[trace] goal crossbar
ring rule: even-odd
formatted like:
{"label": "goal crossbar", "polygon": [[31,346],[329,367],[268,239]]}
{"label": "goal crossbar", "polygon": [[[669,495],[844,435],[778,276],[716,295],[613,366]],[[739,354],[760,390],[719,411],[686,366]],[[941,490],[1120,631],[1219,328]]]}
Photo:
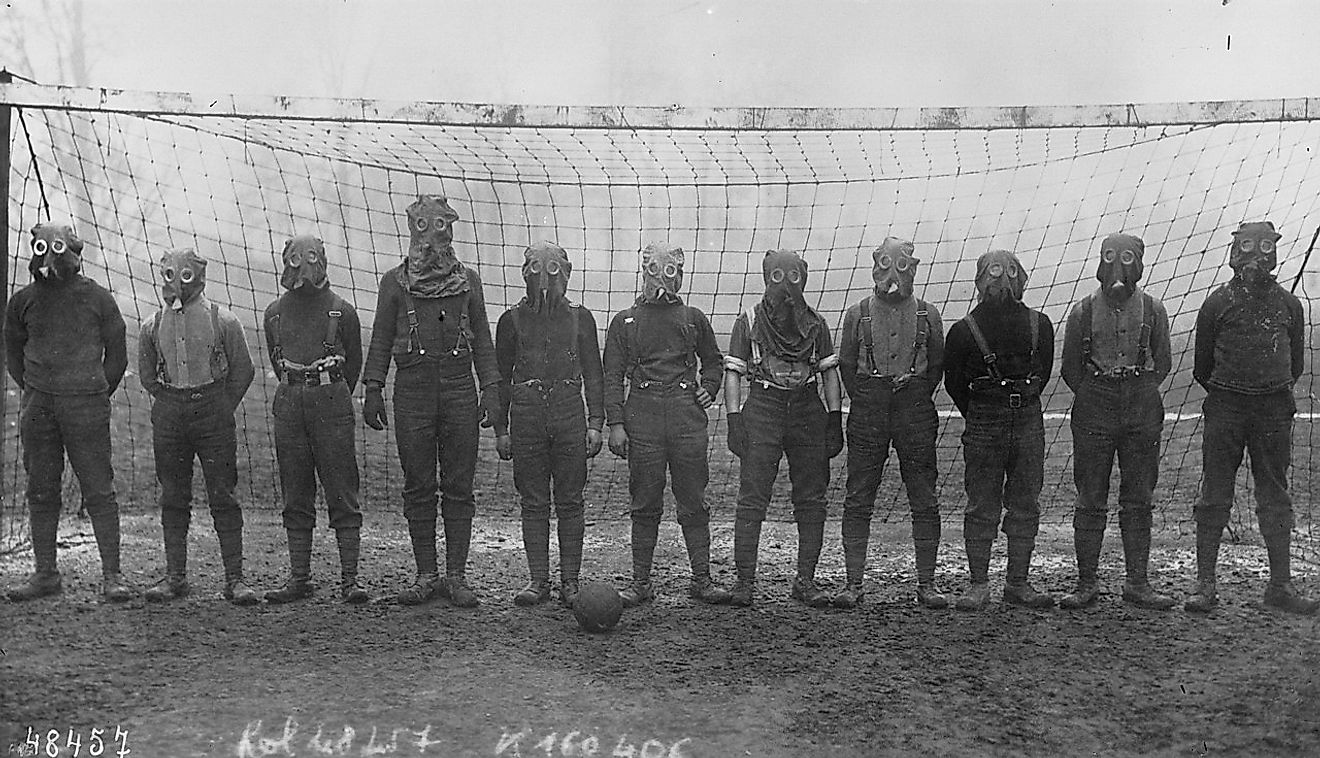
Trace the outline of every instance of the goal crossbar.
{"label": "goal crossbar", "polygon": [[1312,121],[1320,119],[1320,97],[1135,104],[1015,106],[821,108],[807,107],[568,106],[500,104],[194,93],[57,86],[16,82],[0,85],[0,103],[21,107],[153,116],[196,116],[367,123],[552,129],[721,130],[777,131],[1020,129],[1075,127],[1133,127],[1265,122]]}

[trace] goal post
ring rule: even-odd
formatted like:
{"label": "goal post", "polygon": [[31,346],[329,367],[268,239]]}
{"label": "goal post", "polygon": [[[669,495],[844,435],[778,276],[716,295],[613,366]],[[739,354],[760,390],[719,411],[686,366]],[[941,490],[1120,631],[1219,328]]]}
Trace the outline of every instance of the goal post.
{"label": "goal post", "polygon": [[[946,329],[974,305],[974,260],[991,247],[1016,250],[1031,274],[1025,300],[1061,326],[1071,304],[1093,288],[1098,239],[1115,230],[1140,235],[1147,246],[1144,288],[1165,301],[1171,320],[1174,371],[1164,386],[1166,411],[1157,524],[1186,531],[1200,478],[1200,390],[1191,379],[1191,339],[1197,310],[1211,289],[1226,280],[1229,234],[1242,220],[1271,219],[1283,233],[1278,277],[1307,307],[1308,370],[1298,384],[1292,483],[1299,520],[1309,534],[1316,483],[1316,276],[1307,245],[1320,225],[1320,98],[1163,104],[986,108],[721,108],[498,105],[141,92],[0,82],[0,103],[16,113],[8,138],[9,292],[26,284],[27,229],[44,218],[70,222],[87,243],[85,273],[111,288],[129,325],[130,356],[141,324],[160,306],[153,263],[169,247],[192,246],[210,260],[207,295],[233,310],[244,324],[259,376],[238,414],[242,498],[246,508],[279,508],[269,405],[275,387],[258,322],[264,307],[279,294],[279,249],[295,233],[324,238],[334,287],[359,310],[367,340],[380,276],[400,260],[408,240],[402,209],[420,193],[444,194],[462,217],[455,229],[455,249],[482,274],[491,322],[522,296],[521,250],[536,239],[556,240],[574,260],[570,296],[592,309],[600,329],[636,296],[639,248],[664,239],[687,250],[686,300],[709,314],[723,349],[734,318],[761,297],[760,257],[769,248],[799,249],[809,264],[808,299],[838,331],[844,310],[870,292],[870,251],[891,233],[916,243],[918,294],[941,310]],[[122,501],[149,506],[156,494],[147,399],[131,370],[114,401],[116,484]],[[1046,397],[1048,445],[1043,520],[1068,524],[1073,500],[1068,392],[1055,369]],[[402,490],[393,436],[358,430],[366,509],[394,510]],[[940,389],[940,500],[945,519],[959,519],[964,502],[959,417]],[[15,395],[8,395],[3,453],[4,535],[25,521]],[[736,462],[725,449],[723,414],[713,410],[709,496],[716,519],[731,515],[738,484]],[[627,510],[626,465],[606,453],[591,462],[587,501],[603,515]],[[484,438],[479,468],[479,510],[516,513],[511,473]],[[884,518],[907,518],[896,462],[889,467],[878,505]],[[829,512],[839,514],[844,476],[842,455],[834,462]],[[1234,523],[1255,524],[1244,475]],[[771,516],[787,515],[787,482],[781,480]],[[66,487],[66,510],[75,508],[77,487]]]}

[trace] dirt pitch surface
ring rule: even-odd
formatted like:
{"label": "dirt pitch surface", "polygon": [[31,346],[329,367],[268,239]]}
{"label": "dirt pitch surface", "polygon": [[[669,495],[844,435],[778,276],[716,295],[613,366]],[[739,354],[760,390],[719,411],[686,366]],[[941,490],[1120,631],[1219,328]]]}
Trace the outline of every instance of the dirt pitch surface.
{"label": "dirt pitch surface", "polygon": [[[911,552],[905,526],[879,526],[872,544],[867,603],[853,611],[807,609],[787,598],[796,541],[792,524],[769,522],[763,536],[758,603],[753,610],[702,606],[685,598],[687,571],[678,529],[666,523],[657,560],[658,599],[628,613],[612,634],[588,635],[556,604],[526,611],[509,601],[526,576],[516,522],[483,522],[474,540],[471,576],[484,601],[476,611],[451,608],[443,600],[415,609],[389,600],[412,574],[403,520],[393,514],[372,514],[364,531],[363,574],[376,601],[364,607],[341,606],[329,590],[337,571],[330,532],[318,531],[314,571],[323,588],[314,599],[289,606],[232,607],[221,600],[218,556],[208,518],[194,519],[190,569],[195,594],[172,604],[107,606],[95,596],[99,566],[87,522],[67,518],[62,537],[63,597],[0,606],[0,755],[133,755],[141,758],[203,756],[625,756],[1098,755],[1314,755],[1320,753],[1320,657],[1316,619],[1284,616],[1259,606],[1266,573],[1258,543],[1224,546],[1221,608],[1208,617],[1131,609],[1116,596],[1122,579],[1119,541],[1111,529],[1101,570],[1109,593],[1092,610],[1037,612],[996,605],[978,614],[922,610],[912,603]],[[283,534],[275,513],[253,512],[246,528],[249,577],[263,590],[278,587],[285,569]],[[601,519],[589,525],[585,577],[622,582],[627,570],[628,522]],[[137,514],[124,518],[125,569],[141,588],[154,579],[161,553],[156,517]],[[1062,594],[1070,588],[1072,568],[1070,531],[1056,528],[1041,535],[1035,574],[1038,587]],[[1182,596],[1192,572],[1193,556],[1185,540],[1156,546],[1160,584]],[[947,590],[965,587],[960,533],[947,525],[940,569]],[[837,522],[831,522],[820,576],[835,589],[843,581]],[[731,581],[731,525],[714,526],[717,579]],[[0,560],[0,580],[13,584],[29,570],[30,552]],[[1300,587],[1320,593],[1313,566],[1300,566]],[[991,572],[996,592],[1002,581],[1002,539]]]}

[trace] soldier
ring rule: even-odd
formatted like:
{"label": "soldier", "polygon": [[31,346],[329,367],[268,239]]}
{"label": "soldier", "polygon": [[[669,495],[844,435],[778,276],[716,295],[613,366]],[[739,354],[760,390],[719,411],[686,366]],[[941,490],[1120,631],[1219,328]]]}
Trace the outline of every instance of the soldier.
{"label": "soldier", "polygon": [[945,358],[945,387],[967,424],[964,432],[965,484],[968,502],[964,523],[964,538],[972,585],[956,604],[959,610],[981,610],[989,600],[988,569],[991,548],[1002,513],[1003,529],[1008,538],[1007,579],[1003,594],[1005,602],[1036,608],[1052,608],[1055,598],[1035,590],[1027,580],[1039,522],[1038,497],[1043,485],[1044,433],[1040,395],[1051,376],[1054,336],[1051,320],[1021,302],[1028,275],[1012,251],[994,250],[978,258],[975,281],[980,303],[948,331]]}
{"label": "soldier", "polygon": [[238,606],[259,603],[259,596],[243,582],[242,512],[235,496],[237,481],[235,411],[254,378],[254,369],[241,324],[230,311],[204,297],[207,261],[190,248],[168,252],[160,261],[164,305],[143,325],[139,339],[138,370],[143,388],[153,397],[152,412],[153,445],[158,479],[161,485],[160,502],[166,564],[164,577],[144,594],[148,601],[164,601],[187,595],[190,589],[186,576],[187,538],[191,518],[193,458],[200,459],[209,505],[225,572],[224,597]]}
{"label": "soldier", "polygon": [[1243,223],[1233,234],[1229,261],[1234,277],[1209,295],[1198,314],[1195,336],[1194,378],[1207,392],[1203,407],[1203,480],[1200,500],[1195,509],[1197,528],[1197,585],[1184,604],[1187,611],[1208,612],[1217,606],[1216,567],[1219,544],[1233,505],[1235,477],[1245,448],[1250,452],[1259,527],[1266,546],[1271,578],[1264,595],[1264,604],[1289,612],[1308,615],[1320,608],[1320,602],[1300,595],[1290,581],[1290,540],[1295,518],[1287,488],[1287,473],[1291,460],[1292,421],[1296,410],[1292,387],[1304,369],[1304,314],[1299,300],[1279,285],[1272,273],[1277,264],[1276,244],[1280,237],[1271,221]]}
{"label": "soldier", "polygon": [[1089,606],[1100,596],[1097,578],[1099,557],[1106,524],[1111,471],[1116,454],[1120,468],[1119,519],[1126,566],[1123,600],[1143,608],[1166,610],[1177,603],[1172,597],[1155,592],[1148,579],[1153,493],[1157,480],[1164,409],[1158,388],[1171,369],[1168,316],[1161,301],[1138,287],[1143,270],[1144,244],[1140,237],[1114,233],[1103,239],[1097,276],[1101,287],[1078,302],[1067,319],[1060,375],[1076,395],[1070,419],[1074,445],[1073,461],[1077,500],[1073,526],[1078,574],[1076,590],[1060,599],[1061,607],[1073,609]]}
{"label": "soldier", "polygon": [[[480,600],[465,579],[475,506],[473,484],[482,416],[496,417],[498,372],[486,312],[482,282],[477,271],[458,260],[452,247],[453,225],[459,217],[442,196],[423,195],[406,209],[411,239],[405,261],[382,276],[365,371],[364,419],[369,426],[380,431],[389,424],[382,390],[392,361],[396,367],[394,390],[396,435],[404,479],[404,509],[418,573],[414,583],[400,592],[397,601],[408,606],[424,603],[437,593],[458,607],[478,606]],[[439,579],[436,552],[437,499],[444,522],[446,577]],[[481,386],[480,402],[472,374],[474,366]],[[443,476],[437,482],[437,459]]]}
{"label": "soldier", "polygon": [[848,471],[842,530],[848,584],[833,599],[835,607],[854,608],[864,597],[863,581],[873,507],[891,445],[895,447],[910,506],[918,582],[916,599],[927,608],[946,608],[948,600],[934,582],[941,527],[935,488],[938,418],[932,396],[942,378],[944,341],[941,317],[936,307],[913,296],[917,264],[913,243],[889,236],[873,253],[875,293],[849,309],[845,315],[841,337],[840,374],[852,403],[848,421]]}
{"label": "soldier", "polygon": [[[741,314],[734,324],[725,363],[725,408],[728,415],[728,448],[741,459],[734,550],[738,580],[732,592],[732,604],[745,607],[752,605],[761,527],[768,508],[781,457],[788,458],[794,515],[798,532],[797,573],[790,596],[814,608],[830,605],[830,595],[815,584],[815,573],[823,541],[830,459],[842,451],[843,441],[839,363],[826,322],[802,297],[807,278],[807,263],[793,250],[767,251],[762,265],[766,291],[751,313]],[[750,395],[742,407],[742,377],[750,379]]]}
{"label": "soldier", "polygon": [[499,411],[494,420],[499,458],[513,461],[514,481],[521,500],[522,530],[531,582],[513,597],[517,606],[534,606],[550,599],[549,560],[549,517],[553,499],[560,547],[561,601],[570,608],[577,592],[585,529],[583,493],[586,482],[586,461],[600,452],[604,417],[603,374],[594,316],[588,309],[567,300],[566,291],[572,267],[565,250],[552,243],[540,242],[526,248],[522,270],[528,294],[500,317],[496,331],[496,353],[501,378]]}
{"label": "soldier", "polygon": [[[711,325],[700,309],[684,304],[678,293],[682,287],[684,255],[682,248],[653,243],[642,250],[642,291],[634,305],[615,315],[608,329],[604,354],[606,418],[610,428],[608,444],[612,453],[628,460],[631,501],[633,582],[620,593],[627,608],[649,601],[654,596],[650,576],[663,506],[666,467],[671,475],[671,485],[692,571],[688,594],[693,599],[712,604],[728,603],[730,594],[710,579],[710,557],[709,508],[704,498],[708,477],[706,408],[712,405],[719,389],[721,357]],[[625,403],[624,378],[629,387]]]}
{"label": "soldier", "polygon": [[120,575],[120,525],[111,464],[110,399],[127,369],[126,327],[115,299],[106,289],[81,274],[83,243],[68,225],[38,224],[31,231],[32,257],[28,265],[34,281],[10,298],[4,326],[8,371],[21,391],[20,427],[35,570],[23,584],[8,589],[9,600],[23,601],[61,592],[62,582],[55,558],[65,454],[75,471],[97,543],[103,571],[102,597],[117,603],[133,597]]}
{"label": "soldier", "polygon": [[288,540],[290,575],[283,587],[265,594],[268,603],[286,603],[312,596],[310,561],[316,516],[314,508],[318,475],[324,490],[330,526],[335,530],[341,567],[340,600],[349,603],[363,603],[370,599],[357,580],[362,518],[359,508],[359,476],[355,446],[352,393],[362,367],[360,324],[355,308],[331,289],[325,246],[319,238],[301,234],[287,241],[282,252],[283,271],[279,282],[288,291],[267,307],[263,321],[271,365],[280,381],[273,403],[275,445],[284,500],[282,518]]}

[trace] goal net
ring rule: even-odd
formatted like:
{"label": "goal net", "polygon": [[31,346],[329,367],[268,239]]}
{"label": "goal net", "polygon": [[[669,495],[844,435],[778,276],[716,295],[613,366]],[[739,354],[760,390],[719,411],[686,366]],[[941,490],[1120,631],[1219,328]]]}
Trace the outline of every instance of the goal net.
{"label": "goal net", "polygon": [[[1172,322],[1173,372],[1165,385],[1166,418],[1156,523],[1187,533],[1200,480],[1201,392],[1191,378],[1194,317],[1209,291],[1226,280],[1229,234],[1242,220],[1269,219],[1283,232],[1278,279],[1307,305],[1308,369],[1298,385],[1291,482],[1302,530],[1309,532],[1316,488],[1316,266],[1305,267],[1311,237],[1320,225],[1320,100],[1132,106],[977,109],[778,109],[570,108],[206,96],[0,84],[0,100],[14,109],[9,139],[9,292],[27,284],[28,228],[45,219],[71,223],[87,243],[85,272],[113,291],[129,325],[129,356],[135,356],[139,327],[160,306],[154,261],[169,247],[192,246],[209,259],[207,295],[232,309],[246,326],[259,377],[238,412],[241,499],[247,509],[280,507],[269,409],[275,386],[258,321],[266,305],[279,295],[279,250],[291,234],[316,234],[326,242],[333,286],[360,311],[367,341],[380,277],[401,259],[408,235],[402,209],[420,193],[443,194],[459,212],[454,248],[483,275],[491,323],[522,296],[521,250],[533,240],[557,240],[574,261],[570,295],[594,311],[600,329],[636,296],[640,247],[664,239],[687,250],[685,298],[710,316],[723,348],[734,318],[761,297],[761,255],[771,247],[800,250],[810,266],[808,300],[837,330],[844,310],[870,292],[870,252],[887,234],[913,239],[920,259],[917,293],[942,311],[946,328],[973,307],[975,259],[991,247],[1015,250],[1031,272],[1025,299],[1061,326],[1071,304],[1093,289],[1098,239],[1122,229],[1146,240],[1145,289],[1164,300]],[[156,496],[148,401],[131,370],[114,399],[114,458],[119,496],[125,504],[149,508]],[[1070,393],[1056,376],[1045,393],[1047,449],[1043,520],[1067,524],[1072,512]],[[392,435],[358,426],[365,509],[398,510],[402,480]],[[6,377],[3,529],[6,542],[21,538],[26,518],[15,388]],[[964,503],[959,418],[941,388],[939,495],[945,519],[959,519]],[[618,517],[628,509],[627,466],[606,451],[590,463],[588,504],[599,517]],[[730,518],[738,488],[737,465],[725,448],[723,413],[711,411],[710,500],[716,518]],[[477,480],[480,513],[517,513],[510,466],[495,457],[489,433],[484,433]],[[907,507],[895,462],[887,471],[876,511],[888,519],[906,519]],[[1242,476],[1234,525],[1255,529],[1249,482]],[[841,510],[845,456],[832,466],[830,513]],[[786,476],[782,475],[771,518],[788,516]],[[66,483],[66,511],[77,508],[77,487]]]}

